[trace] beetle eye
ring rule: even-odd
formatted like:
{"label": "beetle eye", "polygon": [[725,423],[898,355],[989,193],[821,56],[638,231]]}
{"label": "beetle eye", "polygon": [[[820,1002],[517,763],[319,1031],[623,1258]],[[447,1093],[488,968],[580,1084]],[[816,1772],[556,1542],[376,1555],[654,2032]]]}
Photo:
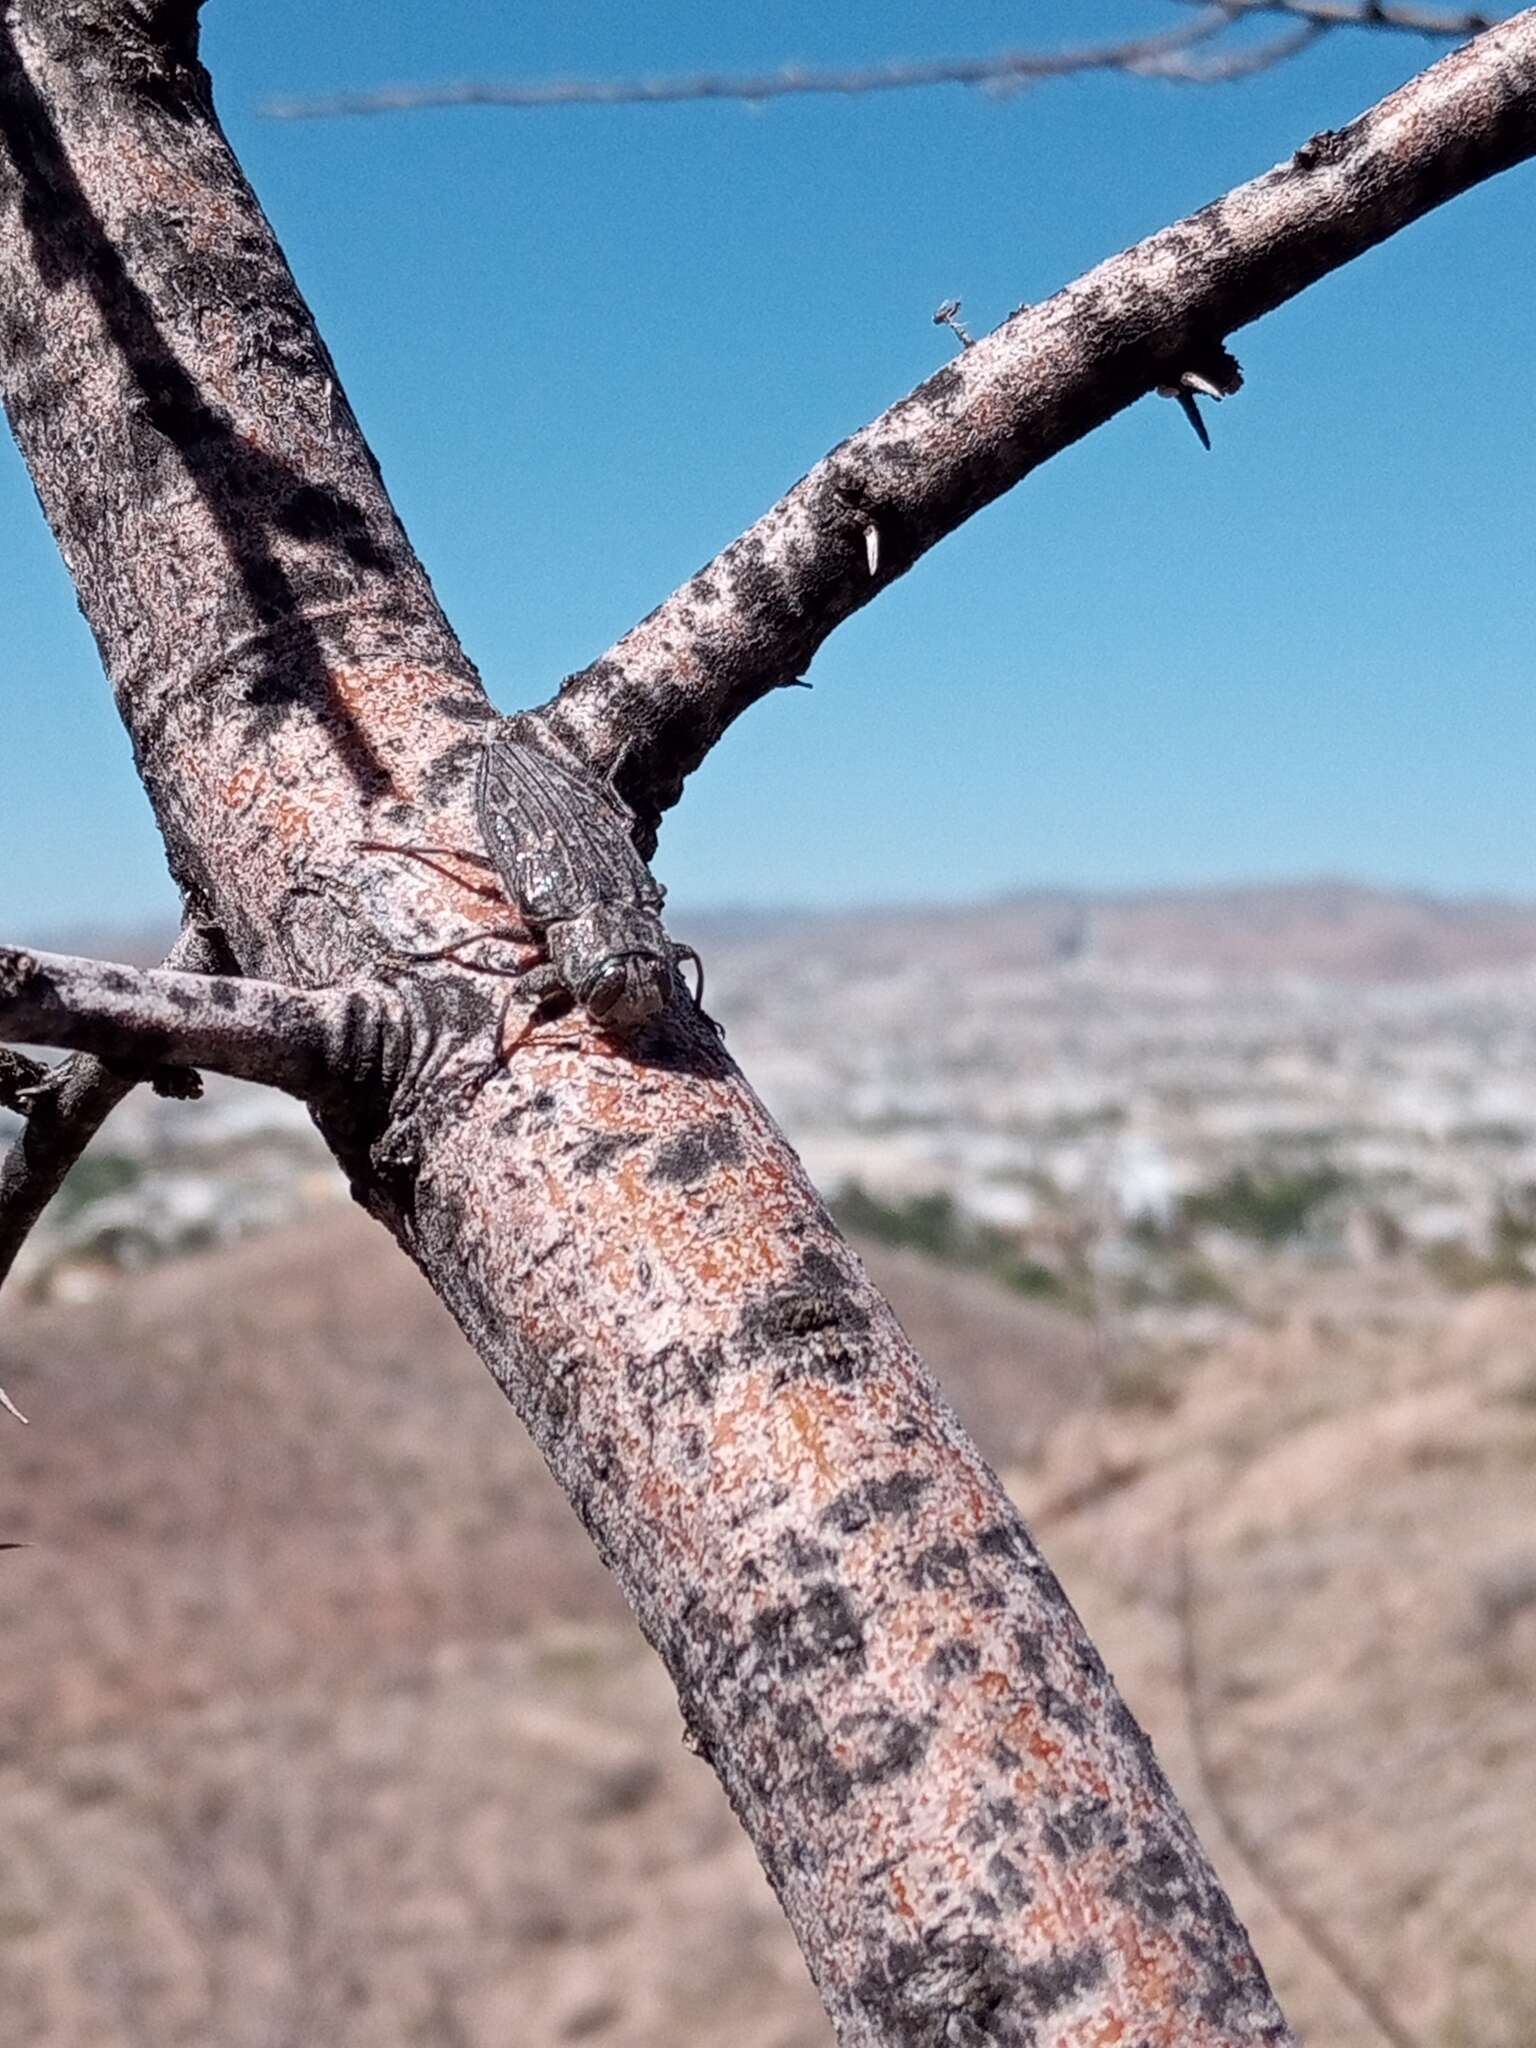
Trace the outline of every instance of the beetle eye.
{"label": "beetle eye", "polygon": [[594,1019],[601,1019],[612,1011],[624,995],[628,979],[626,965],[620,960],[611,958],[602,963],[582,996],[583,1006]]}

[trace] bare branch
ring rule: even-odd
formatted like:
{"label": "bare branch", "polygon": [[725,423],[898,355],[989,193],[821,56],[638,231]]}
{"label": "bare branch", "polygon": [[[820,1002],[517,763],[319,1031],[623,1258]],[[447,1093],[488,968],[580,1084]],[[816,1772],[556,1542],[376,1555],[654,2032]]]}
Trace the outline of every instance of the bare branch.
{"label": "bare branch", "polygon": [[[1058,51],[1013,50],[981,57],[821,69],[794,66],[756,75],[702,74],[641,79],[506,82],[469,80],[436,85],[403,85],[325,96],[280,98],[266,102],[260,110],[273,119],[304,119],[476,106],[529,110],[580,105],[660,105],[703,100],[761,103],[780,98],[809,95],[857,95],[957,85],[1000,93],[1063,77],[1109,72],[1204,85],[1238,81],[1289,60],[1336,27],[1392,28],[1434,37],[1470,37],[1495,24],[1496,15],[1364,0],[1184,0],[1202,11],[1196,23],[1152,36]],[[1264,43],[1199,58],[1185,55],[1192,45],[1221,36],[1240,16],[1262,13],[1288,14],[1302,25],[1296,31]]]}
{"label": "bare branch", "polygon": [[1187,1509],[1179,1523],[1175,1608],[1179,1647],[1180,1681],[1192,1754],[1201,1789],[1256,1885],[1347,1992],[1391,2048],[1422,2048],[1422,2044],[1394,2015],[1385,1998],[1317,1915],[1307,1907],[1278,1869],[1260,1838],[1250,1829],[1231,1800],[1211,1742],[1197,1626],[1197,1593],[1190,1532],[1192,1517]]}
{"label": "bare branch", "polygon": [[1194,44],[1222,33],[1231,24],[1228,10],[1205,2],[1198,20],[1155,35],[1056,51],[1014,50],[987,56],[821,70],[795,66],[750,76],[711,74],[623,80],[577,80],[526,83],[471,80],[435,86],[406,85],[316,98],[285,98],[267,102],[261,111],[276,119],[375,114],[445,107],[492,106],[526,109],[588,105],[654,105],[706,100],[762,101],[806,95],[855,95],[952,85],[1003,91],[1057,78],[1110,71],[1153,76],[1194,76],[1168,70],[1171,60]]}
{"label": "bare branch", "polygon": [[1321,25],[1304,24],[1293,30],[1266,41],[1202,56],[1186,54],[1170,58],[1158,67],[1157,75],[1175,82],[1206,85],[1234,82],[1257,75],[1295,57],[1323,38],[1329,31]]}
{"label": "bare branch", "polygon": [[[138,1082],[150,1080],[161,1093],[196,1094],[200,1086],[192,1069],[150,1069],[106,1061],[82,1052],[50,1070],[28,1061],[33,1071],[23,1095],[5,1105],[22,1111],[26,1121],[9,1150],[0,1161],[0,1287],[5,1281],[26,1238],[108,1116]],[[163,964],[174,970],[210,974],[234,967],[214,933],[199,923],[188,921]],[[22,1056],[0,1049],[0,1068]]]}
{"label": "bare branch", "polygon": [[314,991],[263,981],[155,970],[0,946],[0,1033],[10,1040],[78,1049],[142,1072],[168,1064],[205,1069],[273,1086],[311,1101],[344,1090],[381,1071],[390,1006],[384,991],[371,987]]}
{"label": "bare branch", "polygon": [[[1324,29],[1347,27],[1398,30],[1433,37],[1464,39],[1480,34],[1507,16],[1481,10],[1467,11],[1399,4],[1392,4],[1392,0],[1221,0],[1230,18],[1259,14],[1283,14]],[[1208,0],[1183,0],[1183,4],[1204,6]]]}
{"label": "bare branch", "polygon": [[[1448,56],[1340,131],[1314,135],[1289,161],[1105,263],[1042,304],[1025,307],[824,458],[773,509],[535,714],[601,770],[621,762],[624,793],[651,828],[726,726],[767,691],[801,675],[827,635],[959,525],[1038,466],[1151,390],[1174,387],[1232,331],[1250,323],[1447,200],[1536,152],[1536,9],[1529,9]],[[864,537],[872,523],[880,534],[879,575],[869,575]]]}

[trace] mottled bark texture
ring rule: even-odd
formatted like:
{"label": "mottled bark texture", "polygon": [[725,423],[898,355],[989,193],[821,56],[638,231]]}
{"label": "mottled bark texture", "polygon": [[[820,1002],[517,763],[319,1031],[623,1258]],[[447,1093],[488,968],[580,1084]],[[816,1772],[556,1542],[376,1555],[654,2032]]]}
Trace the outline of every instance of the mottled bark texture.
{"label": "mottled bark texture", "polygon": [[[824,458],[769,512],[598,660],[568,679],[546,714],[571,743],[605,768],[622,760],[621,783],[650,831],[724,728],[767,691],[800,677],[826,636],[976,511],[1117,412],[1177,375],[1228,336],[1452,197],[1536,152],[1536,13],[1526,10],[1451,54],[1340,131],[1315,134],[1285,163],[1104,263],[1042,304],[1025,307]],[[878,534],[877,569],[870,571],[870,528]]]}
{"label": "mottled bark texture", "polygon": [[[25,1114],[23,1128],[0,1162],[0,1287],[5,1281],[26,1238],[103,1123],[134,1086],[148,1080],[159,1093],[188,1098],[201,1091],[194,1071],[123,1059],[118,1041],[110,1058],[80,1052],[50,1070],[39,1070],[25,1096],[5,1104]],[[191,923],[183,929],[165,964],[174,969],[211,974],[230,965],[215,934]]]}
{"label": "mottled bark texture", "polygon": [[[421,1264],[523,1416],[675,1677],[686,1720],[756,1842],[847,2048],[1290,2042],[1249,1945],[1132,1718],[997,1480],[968,1442],[716,1036],[684,1000],[624,1049],[565,1018],[500,1060],[503,982],[435,949],[478,931],[482,966],[509,960],[505,910],[423,862],[363,848],[381,840],[474,848],[471,766],[491,711],[404,539],[305,307],[218,130],[195,48],[195,8],[111,0],[10,0],[0,30],[0,371],[13,424],[96,634],[183,889],[254,979],[252,1024],[293,1023],[318,1118],[362,1199]],[[865,561],[862,521],[880,520],[883,579],[1003,482],[1002,456],[959,458],[988,439],[966,363],[879,438],[872,496],[833,472],[767,537],[746,542],[717,586],[681,601],[784,674],[796,658],[783,615],[802,532],[817,635],[850,607]],[[1050,346],[1042,334],[1002,380],[1041,379],[1065,408],[1055,446],[1161,375],[1199,329],[1172,250],[1162,259],[1182,313],[1161,319],[1099,287]],[[139,1052],[208,1059],[209,989],[167,973],[96,986],[71,962],[14,960],[8,994],[26,1030],[87,1041],[115,996]],[[664,693],[664,632],[642,628],[632,682],[621,663],[572,692],[564,721],[599,757],[625,717],[672,778],[740,703],[708,695],[697,617],[676,703]],[[1076,353],[1092,330],[1110,397],[1090,399]],[[1515,119],[1488,87],[1462,108],[1507,135]],[[822,530],[835,517],[858,539],[846,563]],[[1487,61],[1507,81],[1518,30]],[[929,433],[937,485],[920,490]]]}

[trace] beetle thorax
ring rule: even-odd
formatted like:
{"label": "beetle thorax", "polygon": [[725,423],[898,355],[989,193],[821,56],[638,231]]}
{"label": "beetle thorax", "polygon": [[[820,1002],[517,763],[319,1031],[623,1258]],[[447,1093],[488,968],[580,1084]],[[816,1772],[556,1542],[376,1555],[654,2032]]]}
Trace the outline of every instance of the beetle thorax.
{"label": "beetle thorax", "polygon": [[593,1022],[610,1031],[630,1031],[660,1013],[671,996],[674,978],[671,947],[657,913],[634,905],[594,905],[573,918],[552,921],[546,934],[550,958],[573,997]]}

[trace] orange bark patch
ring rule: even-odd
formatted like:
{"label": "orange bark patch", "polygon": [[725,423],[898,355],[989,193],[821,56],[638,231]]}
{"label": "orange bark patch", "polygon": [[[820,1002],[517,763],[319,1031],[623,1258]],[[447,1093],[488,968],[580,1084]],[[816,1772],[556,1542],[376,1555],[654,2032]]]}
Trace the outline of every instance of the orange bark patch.
{"label": "orange bark patch", "polygon": [[286,848],[291,848],[300,842],[314,837],[310,808],[285,795],[277,804],[273,821],[273,828],[280,843]]}
{"label": "orange bark patch", "polygon": [[252,764],[244,764],[221,787],[218,793],[227,810],[238,811],[245,809],[260,795],[267,782],[266,771]]}

